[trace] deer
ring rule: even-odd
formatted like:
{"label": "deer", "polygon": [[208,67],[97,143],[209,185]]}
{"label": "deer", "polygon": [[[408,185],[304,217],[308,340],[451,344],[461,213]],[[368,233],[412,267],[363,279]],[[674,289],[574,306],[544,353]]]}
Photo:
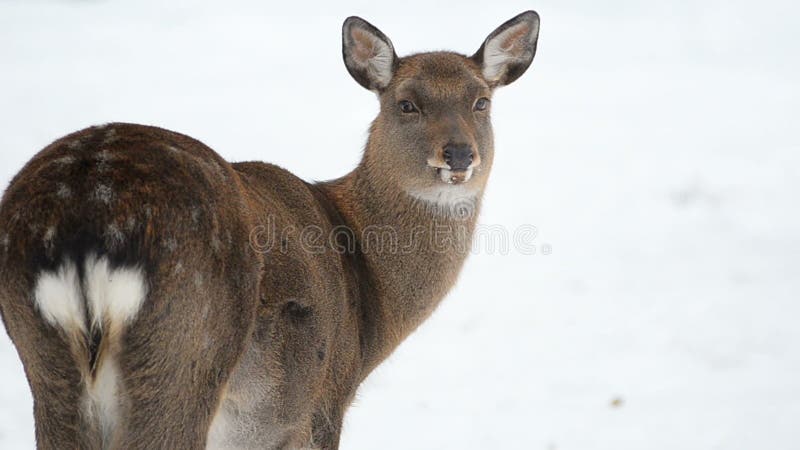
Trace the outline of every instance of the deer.
{"label": "deer", "polygon": [[362,160],[352,172],[332,181],[310,183],[277,166],[260,162],[230,163],[195,138],[153,126],[113,123],[90,127],[58,139],[34,156],[13,179],[0,201],[0,315],[22,363],[32,394],[37,448],[46,449],[338,449],[343,419],[362,381],[432,314],[454,285],[467,257],[495,151],[490,112],[494,90],[514,82],[529,68],[536,52],[540,21],[537,12],[526,11],[493,30],[473,56],[441,51],[398,57],[390,38],[365,20],[352,16],[343,23],[343,59],[350,76],[378,97],[381,109],[371,126]]}

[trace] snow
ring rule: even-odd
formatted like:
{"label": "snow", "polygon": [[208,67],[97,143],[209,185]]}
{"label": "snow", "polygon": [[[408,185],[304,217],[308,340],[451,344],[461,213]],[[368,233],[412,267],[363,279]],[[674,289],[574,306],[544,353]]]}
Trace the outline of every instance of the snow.
{"label": "snow", "polygon": [[[794,22],[800,11],[798,2],[673,2],[509,1],[500,6],[469,0],[456,7],[409,0],[399,5],[354,0],[311,5],[307,2],[140,2],[8,0],[0,3],[0,182],[4,187],[34,152],[61,135],[91,124],[114,121],[155,124],[197,137],[231,160],[268,159],[308,179],[329,179],[345,173],[358,161],[368,125],[378,108],[374,97],[350,79],[340,59],[340,25],[347,15],[359,14],[386,32],[399,53],[445,48],[471,54],[498,24],[531,7],[543,17],[539,52],[529,74],[496,94],[493,109],[498,154],[481,222],[513,231],[524,225],[535,225],[537,253],[480,251],[470,259],[457,287],[431,319],[367,380],[346,420],[342,449],[376,449],[706,450],[793,449],[800,438],[799,276],[800,238],[800,140],[797,135],[800,35]],[[30,393],[14,349],[3,332],[0,341],[0,449],[34,447]]]}

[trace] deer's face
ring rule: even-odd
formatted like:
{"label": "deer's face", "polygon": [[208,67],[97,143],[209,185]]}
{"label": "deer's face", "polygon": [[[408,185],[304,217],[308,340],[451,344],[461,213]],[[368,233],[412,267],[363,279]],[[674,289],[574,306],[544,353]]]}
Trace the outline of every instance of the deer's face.
{"label": "deer's face", "polygon": [[401,60],[391,83],[381,94],[381,112],[376,123],[374,139],[381,140],[374,148],[381,153],[374,158],[385,162],[404,178],[404,187],[413,192],[449,184],[462,184],[478,185],[483,182],[491,164],[493,149],[492,131],[490,121],[490,102],[492,91],[488,83],[484,80],[476,63],[460,55],[444,53],[434,53],[414,56]]}
{"label": "deer's face", "polygon": [[426,199],[475,195],[485,186],[493,158],[494,148],[490,115],[492,94],[495,88],[513,82],[529,67],[535,53],[539,24],[538,16],[532,12],[526,12],[505,23],[488,37],[477,53],[471,57],[447,52],[425,53],[398,59],[389,39],[373,26],[359,18],[349,18],[343,26],[344,59],[350,73],[360,84],[378,94],[381,105],[380,113],[373,125],[365,161],[371,174],[414,196]]}

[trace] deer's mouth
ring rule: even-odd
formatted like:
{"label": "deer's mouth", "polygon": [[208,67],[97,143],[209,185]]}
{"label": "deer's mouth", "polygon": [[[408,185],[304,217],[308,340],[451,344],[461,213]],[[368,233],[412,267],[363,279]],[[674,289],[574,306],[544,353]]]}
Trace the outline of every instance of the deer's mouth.
{"label": "deer's mouth", "polygon": [[460,184],[465,183],[470,180],[473,174],[473,169],[469,168],[465,170],[454,170],[438,167],[440,168],[436,168],[437,173],[443,182],[450,184]]}

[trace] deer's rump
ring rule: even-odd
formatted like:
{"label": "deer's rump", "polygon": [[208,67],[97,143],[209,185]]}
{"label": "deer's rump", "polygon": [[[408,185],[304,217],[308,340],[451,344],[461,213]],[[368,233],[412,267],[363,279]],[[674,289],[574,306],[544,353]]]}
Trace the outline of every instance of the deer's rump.
{"label": "deer's rump", "polygon": [[[56,141],[37,155],[13,180],[0,205],[0,308],[6,328],[20,353],[34,394],[36,417],[51,417],[53,428],[65,428],[54,448],[101,448],[112,444],[127,448],[156,448],[170,442],[186,446],[187,437],[159,435],[156,420],[172,422],[169,427],[202,437],[207,429],[221,389],[242,353],[254,319],[262,262],[248,246],[248,232],[253,228],[239,178],[231,166],[203,144],[189,137],[157,128],[123,124],[89,128]],[[123,416],[129,433],[114,432]],[[63,415],[57,420],[45,410]],[[146,434],[134,435],[136,430],[149,430]],[[53,439],[57,432],[38,439]]]}

